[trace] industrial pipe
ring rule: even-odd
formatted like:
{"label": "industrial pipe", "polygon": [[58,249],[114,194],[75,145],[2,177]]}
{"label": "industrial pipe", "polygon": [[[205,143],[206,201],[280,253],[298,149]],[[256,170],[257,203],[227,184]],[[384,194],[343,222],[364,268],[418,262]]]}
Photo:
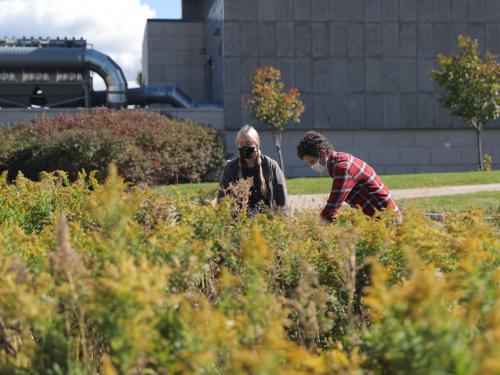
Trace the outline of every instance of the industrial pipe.
{"label": "industrial pipe", "polygon": [[127,105],[127,82],[121,68],[108,56],[96,50],[81,48],[68,48],[46,47],[42,48],[30,47],[0,47],[0,69],[88,69],[94,71],[102,77],[106,85],[106,106],[113,108],[119,108]]}

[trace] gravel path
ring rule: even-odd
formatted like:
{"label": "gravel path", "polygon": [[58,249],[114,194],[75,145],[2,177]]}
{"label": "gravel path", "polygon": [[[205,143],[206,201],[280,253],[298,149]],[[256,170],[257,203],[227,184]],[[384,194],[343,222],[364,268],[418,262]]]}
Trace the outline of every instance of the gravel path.
{"label": "gravel path", "polygon": [[[500,184],[486,184],[482,185],[451,186],[431,188],[409,189],[399,189],[391,190],[391,194],[397,199],[395,200],[402,199],[419,198],[465,194],[479,192],[487,192],[500,191]],[[289,197],[291,209],[319,209],[323,207],[329,195],[321,195],[290,195]]]}

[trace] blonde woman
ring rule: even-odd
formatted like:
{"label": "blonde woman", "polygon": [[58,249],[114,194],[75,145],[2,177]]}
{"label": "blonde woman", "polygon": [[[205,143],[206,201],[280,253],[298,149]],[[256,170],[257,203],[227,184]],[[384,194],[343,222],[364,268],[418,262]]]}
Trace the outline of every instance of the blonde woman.
{"label": "blonde woman", "polygon": [[248,204],[248,210],[250,214],[260,210],[264,207],[277,208],[286,211],[288,204],[287,189],[284,175],[277,162],[268,156],[262,154],[260,147],[260,138],[258,132],[251,125],[245,125],[239,131],[236,138],[236,144],[239,151],[239,156],[229,161],[221,174],[219,184],[218,200],[225,196],[228,190],[229,184],[245,178],[253,178],[253,184],[251,188]]}

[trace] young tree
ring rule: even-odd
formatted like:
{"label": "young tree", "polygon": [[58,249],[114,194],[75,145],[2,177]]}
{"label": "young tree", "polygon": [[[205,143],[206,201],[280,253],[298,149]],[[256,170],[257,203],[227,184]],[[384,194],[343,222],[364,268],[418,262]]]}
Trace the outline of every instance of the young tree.
{"label": "young tree", "polygon": [[453,115],[461,117],[465,122],[469,124],[476,130],[479,161],[480,170],[484,170],[481,131],[487,122],[500,117],[500,98],[499,94],[500,66],[491,53],[487,52],[484,60],[479,56],[477,40],[473,40],[469,37],[460,35],[458,39],[459,48],[456,54],[447,56],[439,55],[438,60],[440,71],[433,70],[430,77],[447,90],[447,95],[440,99],[441,105],[450,110]]}
{"label": "young tree", "polygon": [[280,70],[269,66],[256,69],[253,79],[252,95],[246,102],[247,107],[251,110],[252,115],[272,130],[273,138],[279,157],[280,166],[284,174],[284,166],[281,148],[282,136],[283,129],[290,119],[297,123],[300,123],[300,118],[304,110],[304,105],[300,98],[300,92],[295,88],[291,88],[286,92],[282,92],[284,84],[281,80],[281,74]]}

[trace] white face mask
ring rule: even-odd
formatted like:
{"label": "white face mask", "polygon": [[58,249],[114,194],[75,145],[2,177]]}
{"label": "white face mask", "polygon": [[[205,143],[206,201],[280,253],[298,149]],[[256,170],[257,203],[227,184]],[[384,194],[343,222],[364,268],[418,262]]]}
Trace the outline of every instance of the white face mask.
{"label": "white face mask", "polygon": [[311,165],[311,168],[315,171],[319,173],[324,173],[326,170],[326,162],[325,165],[320,164],[320,159],[318,158],[317,162],[315,164]]}

